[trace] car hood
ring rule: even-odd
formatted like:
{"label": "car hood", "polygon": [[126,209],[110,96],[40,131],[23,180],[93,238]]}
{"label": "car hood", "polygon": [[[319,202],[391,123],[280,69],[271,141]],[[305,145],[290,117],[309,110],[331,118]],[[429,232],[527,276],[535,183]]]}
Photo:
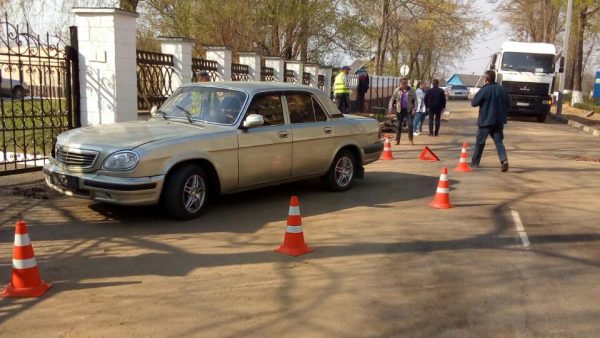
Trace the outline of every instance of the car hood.
{"label": "car hood", "polygon": [[64,133],[58,136],[58,144],[73,148],[80,148],[96,150],[106,150],[106,148],[123,149],[132,149],[147,143],[160,140],[177,137],[182,137],[226,130],[232,128],[223,126],[198,123],[191,124],[186,121],[184,123],[172,120],[162,120],[152,119],[148,121],[139,121],[118,123],[85,127],[71,130]]}

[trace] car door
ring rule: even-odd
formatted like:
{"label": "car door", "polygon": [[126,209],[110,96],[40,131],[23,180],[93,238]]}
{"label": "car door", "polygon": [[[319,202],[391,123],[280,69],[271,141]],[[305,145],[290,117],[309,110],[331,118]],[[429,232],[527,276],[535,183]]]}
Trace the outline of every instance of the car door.
{"label": "car door", "polygon": [[263,126],[239,130],[238,135],[239,148],[238,152],[239,162],[239,187],[242,188],[263,183],[285,179],[291,177],[292,159],[292,139],[291,130],[284,113],[281,92],[272,92],[255,95],[245,115],[256,114],[262,115],[265,122]]}
{"label": "car door", "polygon": [[335,143],[335,130],[329,121],[327,115],[317,99],[310,92],[284,92],[287,112],[289,116],[293,140],[293,153],[292,176],[300,176],[326,172],[329,167],[333,155]]}

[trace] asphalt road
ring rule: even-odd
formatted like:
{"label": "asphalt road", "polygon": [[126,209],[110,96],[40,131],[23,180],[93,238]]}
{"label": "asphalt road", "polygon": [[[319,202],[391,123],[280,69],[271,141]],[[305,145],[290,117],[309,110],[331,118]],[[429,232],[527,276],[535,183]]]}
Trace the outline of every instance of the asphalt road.
{"label": "asphalt road", "polygon": [[[595,337],[600,329],[600,221],[600,163],[574,161],[577,156],[600,159],[600,140],[553,121],[541,124],[528,120],[510,121],[505,134],[511,169],[502,174],[492,141],[488,141],[481,168],[471,173],[450,173],[452,210],[435,210],[426,206],[433,198],[442,166],[456,167],[462,142],[474,142],[476,113],[465,102],[451,102],[451,121],[442,125],[441,137],[418,136],[415,145],[394,146],[395,161],[380,161],[367,167],[366,177],[347,193],[326,193],[317,182],[304,182],[218,198],[202,218],[187,222],[170,221],[155,208],[115,207],[68,198],[33,199],[2,196],[0,222],[0,282],[9,282],[14,219],[18,212],[27,220],[43,278],[55,285],[42,299],[0,299],[0,337],[69,337],[100,336],[154,337],[173,336],[228,337]],[[294,259],[272,252],[282,242],[290,195],[299,195],[306,239],[315,252]],[[416,160],[424,145],[430,146],[443,161],[434,163]]]}

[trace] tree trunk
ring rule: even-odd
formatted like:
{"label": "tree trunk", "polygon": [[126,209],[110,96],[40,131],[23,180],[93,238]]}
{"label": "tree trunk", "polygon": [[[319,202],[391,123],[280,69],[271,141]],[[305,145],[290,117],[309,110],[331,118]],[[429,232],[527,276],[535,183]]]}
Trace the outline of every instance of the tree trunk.
{"label": "tree trunk", "polygon": [[583,103],[583,99],[581,91],[582,89],[582,76],[583,68],[582,70],[583,60],[584,32],[585,32],[587,21],[587,13],[588,9],[586,5],[581,11],[579,16],[579,20],[577,36],[576,53],[575,53],[573,73],[573,87],[572,104],[579,104]]}

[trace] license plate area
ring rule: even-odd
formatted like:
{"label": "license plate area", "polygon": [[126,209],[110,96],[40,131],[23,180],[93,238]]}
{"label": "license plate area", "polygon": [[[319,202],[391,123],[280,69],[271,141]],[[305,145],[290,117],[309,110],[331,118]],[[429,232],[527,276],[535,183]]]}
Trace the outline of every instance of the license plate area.
{"label": "license plate area", "polygon": [[517,102],[516,105],[520,107],[529,107],[530,105],[530,103],[524,102]]}
{"label": "license plate area", "polygon": [[71,190],[75,190],[79,189],[79,180],[77,177],[56,173],[49,173],[49,176],[50,180],[54,185],[69,189]]}

